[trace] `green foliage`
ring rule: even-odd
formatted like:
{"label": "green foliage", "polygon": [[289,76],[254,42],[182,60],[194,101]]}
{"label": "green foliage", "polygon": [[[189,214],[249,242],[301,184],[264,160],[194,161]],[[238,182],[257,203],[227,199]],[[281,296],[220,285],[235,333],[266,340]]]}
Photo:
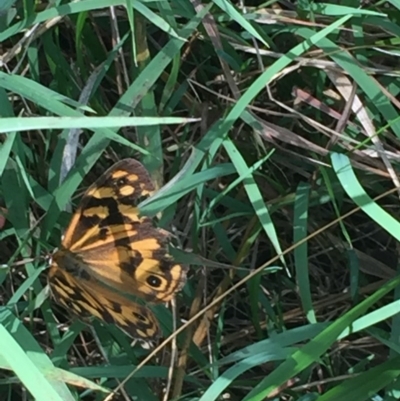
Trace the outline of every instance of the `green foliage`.
{"label": "green foliage", "polygon": [[[314,1],[247,3],[214,0],[205,4],[187,1],[103,0],[0,1],[0,369],[0,400],[102,400],[115,389],[121,397],[143,400],[267,400],[361,400],[398,399],[400,307],[397,271],[399,234],[398,187],[400,122],[398,110],[399,79],[400,4],[395,1],[318,2]],[[158,224],[174,233],[175,259],[191,266],[188,282],[177,300],[178,327],[195,315],[194,322],[179,333],[176,340],[179,364],[171,357],[170,344],[163,346],[164,356],[132,343],[119,329],[96,322],[90,327],[72,318],[52,301],[45,282],[50,253],[56,248],[82,191],[112,162],[128,156],[141,159],[161,190],[141,205],[141,212],[152,216],[163,212]],[[164,304],[156,310],[165,334],[174,332],[172,315]]]}

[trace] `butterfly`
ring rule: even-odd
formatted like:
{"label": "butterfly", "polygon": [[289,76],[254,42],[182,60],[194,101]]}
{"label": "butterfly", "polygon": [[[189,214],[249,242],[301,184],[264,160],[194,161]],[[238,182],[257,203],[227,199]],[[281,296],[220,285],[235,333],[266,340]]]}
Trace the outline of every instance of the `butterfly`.
{"label": "butterfly", "polygon": [[[51,293],[55,301],[83,321],[90,321],[94,317],[104,322],[116,325],[132,338],[153,341],[161,336],[161,330],[155,315],[145,304],[169,302],[186,282],[186,267],[174,262],[168,252],[168,240],[170,235],[167,231],[157,228],[150,217],[140,215],[138,207],[139,202],[154,193],[155,189],[148,172],[143,165],[134,159],[124,159],[114,164],[87,189],[65,232],[60,248],[53,255],[48,275],[48,282]],[[145,302],[139,303],[137,297]]]}

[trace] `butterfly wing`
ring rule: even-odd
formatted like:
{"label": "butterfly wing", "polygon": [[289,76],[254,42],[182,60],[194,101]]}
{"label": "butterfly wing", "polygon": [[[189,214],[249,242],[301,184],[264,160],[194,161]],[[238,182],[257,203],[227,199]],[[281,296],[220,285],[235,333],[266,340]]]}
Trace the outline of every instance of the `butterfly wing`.
{"label": "butterfly wing", "polygon": [[80,204],[65,234],[62,247],[78,255],[82,261],[82,266],[90,276],[119,291],[136,295],[150,302],[168,302],[186,281],[186,268],[174,262],[168,253],[168,233],[155,227],[151,218],[139,215],[138,204],[144,198],[154,193],[154,187],[147,171],[142,164],[133,159],[124,159],[111,167],[90,186],[83,196]]}
{"label": "butterfly wing", "polygon": [[[48,280],[52,294],[56,301],[74,314],[82,320],[88,322],[95,317],[107,323],[116,325],[133,338],[153,341],[160,337],[161,334],[158,323],[153,313],[148,309],[108,289],[97,282],[91,277],[81,272],[79,276],[69,273],[67,269],[61,268],[55,259],[50,268],[48,276]],[[58,253],[58,258],[60,258],[62,254]]]}

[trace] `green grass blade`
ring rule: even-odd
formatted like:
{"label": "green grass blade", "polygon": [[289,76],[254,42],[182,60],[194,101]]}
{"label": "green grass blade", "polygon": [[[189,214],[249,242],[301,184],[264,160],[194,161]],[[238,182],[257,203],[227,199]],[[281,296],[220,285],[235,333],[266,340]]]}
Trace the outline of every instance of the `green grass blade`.
{"label": "green grass blade", "polygon": [[380,299],[400,284],[400,276],[383,285],[379,290],[332,323],[331,325],[313,339],[298,351],[297,351],[256,386],[242,401],[261,401],[274,390],[291,378],[302,371],[312,363],[316,361],[337,339],[341,332],[351,325],[355,320]]}
{"label": "green grass blade", "polygon": [[[308,257],[308,246],[307,242],[303,242],[296,247],[294,251],[295,264],[296,268],[296,280],[298,284],[303,309],[306,314],[307,318],[310,323],[315,323],[317,322],[313,306],[310,287]],[[300,183],[297,189],[294,210],[294,233],[293,238],[295,244],[303,240],[308,234],[308,215],[310,186],[305,183]]]}
{"label": "green grass blade", "polygon": [[[53,365],[46,355],[30,334],[12,314],[5,308],[0,311],[0,341],[2,345],[0,353],[8,365],[15,373],[31,394],[38,400],[73,401],[74,399],[64,384],[54,380],[50,380],[45,377],[41,369],[51,369]],[[20,345],[24,343],[24,348]]]}
{"label": "green grass blade", "polygon": [[399,241],[400,241],[400,223],[395,219],[375,202],[371,198],[365,191],[354,173],[348,157],[342,154],[334,153],[331,157],[333,167],[343,188],[351,199],[373,220],[391,235]]}

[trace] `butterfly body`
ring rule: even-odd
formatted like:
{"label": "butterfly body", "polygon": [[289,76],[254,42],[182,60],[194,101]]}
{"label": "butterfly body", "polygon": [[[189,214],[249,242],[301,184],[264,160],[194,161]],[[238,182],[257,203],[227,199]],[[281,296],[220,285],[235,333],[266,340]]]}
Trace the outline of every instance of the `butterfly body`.
{"label": "butterfly body", "polygon": [[152,219],[140,215],[137,205],[143,197],[150,196],[155,190],[148,173],[140,163],[133,159],[125,159],[115,164],[101,176],[87,190],[65,233],[60,249],[54,254],[48,277],[50,288],[55,300],[83,320],[94,316],[108,323],[114,323],[134,338],[153,340],[160,336],[161,332],[156,318],[147,307],[131,300],[129,296],[134,296],[148,302],[157,303],[170,301],[176,292],[180,290],[186,281],[186,269],[173,261],[168,253],[168,232],[154,227]]}

